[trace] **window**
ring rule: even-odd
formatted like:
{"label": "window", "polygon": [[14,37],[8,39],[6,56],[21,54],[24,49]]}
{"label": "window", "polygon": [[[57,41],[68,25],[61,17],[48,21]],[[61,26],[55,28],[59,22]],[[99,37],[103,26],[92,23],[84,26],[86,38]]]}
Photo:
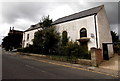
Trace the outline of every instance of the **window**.
{"label": "window", "polygon": [[27,34],[27,42],[29,39],[29,34]]}
{"label": "window", "polygon": [[85,37],[87,37],[87,30],[84,28],[83,27],[80,31],[80,38]]}
{"label": "window", "polygon": [[67,44],[68,40],[67,35],[67,31],[63,31],[62,34],[62,45],[66,46],[65,45]]}
{"label": "window", "polygon": [[[87,39],[80,39],[83,41],[80,41],[80,45],[85,49],[88,50],[88,45],[87,41],[84,41]],[[80,31],[80,38],[85,37],[87,37],[87,30],[84,28],[83,27]]]}

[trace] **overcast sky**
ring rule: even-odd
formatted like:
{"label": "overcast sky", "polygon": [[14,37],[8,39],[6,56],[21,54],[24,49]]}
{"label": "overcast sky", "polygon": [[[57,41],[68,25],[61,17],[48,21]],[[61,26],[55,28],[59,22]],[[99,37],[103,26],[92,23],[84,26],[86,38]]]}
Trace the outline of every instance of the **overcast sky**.
{"label": "overcast sky", "polygon": [[51,2],[1,2],[1,10],[2,15],[0,15],[0,28],[1,26],[0,33],[0,44],[2,39],[2,38],[7,35],[8,32],[10,28],[14,26],[15,29],[19,30],[23,30],[23,31],[30,27],[30,25],[32,25],[38,23],[40,21],[41,17],[49,15],[51,16],[49,17],[53,19],[53,21],[61,17],[62,17],[78,12],[94,7],[104,4],[108,18],[110,24],[111,30],[116,31],[117,34],[118,32],[118,2],[85,2],[81,0],[76,1],[76,2],[59,1]]}

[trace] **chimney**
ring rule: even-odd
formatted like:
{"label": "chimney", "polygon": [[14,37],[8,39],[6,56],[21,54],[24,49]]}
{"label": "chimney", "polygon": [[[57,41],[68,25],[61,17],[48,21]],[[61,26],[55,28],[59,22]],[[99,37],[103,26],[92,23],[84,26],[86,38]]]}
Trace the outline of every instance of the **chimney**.
{"label": "chimney", "polygon": [[11,29],[14,30],[14,27]]}
{"label": "chimney", "polygon": [[10,26],[10,30],[11,32],[11,28]]}

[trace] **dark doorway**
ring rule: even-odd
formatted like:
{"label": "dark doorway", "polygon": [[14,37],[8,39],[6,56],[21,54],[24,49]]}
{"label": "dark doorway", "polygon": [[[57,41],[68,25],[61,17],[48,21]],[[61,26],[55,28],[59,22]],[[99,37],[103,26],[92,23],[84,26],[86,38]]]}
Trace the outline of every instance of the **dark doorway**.
{"label": "dark doorway", "polygon": [[88,50],[88,46],[87,42],[80,42],[80,44],[84,49]]}
{"label": "dark doorway", "polygon": [[103,42],[103,59],[105,60],[109,60],[108,52],[108,48],[106,43],[105,45]]}

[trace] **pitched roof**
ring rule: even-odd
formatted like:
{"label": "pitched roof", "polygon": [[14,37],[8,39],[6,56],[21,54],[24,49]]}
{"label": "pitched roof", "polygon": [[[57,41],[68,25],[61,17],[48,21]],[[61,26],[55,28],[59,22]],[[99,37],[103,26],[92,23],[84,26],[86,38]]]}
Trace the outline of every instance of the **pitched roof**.
{"label": "pitched roof", "polygon": [[105,6],[103,5],[102,5],[95,7],[81,12],[80,12],[67,16],[60,18],[54,21],[52,24],[53,25],[65,22],[77,19],[85,17],[96,14]]}
{"label": "pitched roof", "polygon": [[10,30],[8,34],[8,35],[13,34],[23,34],[23,31],[15,30]]}
{"label": "pitched roof", "polygon": [[31,26],[31,27],[24,31],[24,32],[36,29],[41,28],[39,22],[38,24],[32,25]]}

